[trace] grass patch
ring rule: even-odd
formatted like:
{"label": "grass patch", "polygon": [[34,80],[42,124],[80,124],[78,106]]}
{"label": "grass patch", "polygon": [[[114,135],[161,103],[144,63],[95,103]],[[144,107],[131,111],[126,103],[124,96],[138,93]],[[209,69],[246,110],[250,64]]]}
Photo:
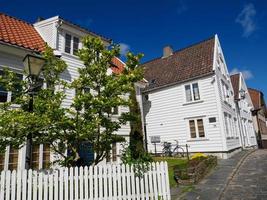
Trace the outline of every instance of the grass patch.
{"label": "grass patch", "polygon": [[187,160],[185,159],[181,159],[170,157],[153,157],[154,161],[158,161],[158,162],[162,161],[166,161],[168,164],[168,171],[169,175],[170,187],[174,187],[178,185],[177,184],[174,178],[174,171],[173,167],[178,165],[181,168],[186,168],[187,166]]}

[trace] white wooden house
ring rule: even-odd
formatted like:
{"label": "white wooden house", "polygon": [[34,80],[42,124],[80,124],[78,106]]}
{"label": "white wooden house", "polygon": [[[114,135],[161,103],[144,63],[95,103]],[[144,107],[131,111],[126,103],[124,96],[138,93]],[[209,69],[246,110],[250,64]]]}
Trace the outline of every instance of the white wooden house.
{"label": "white wooden house", "polygon": [[241,72],[237,74],[231,75],[231,80],[234,91],[234,95],[236,107],[238,123],[240,132],[240,141],[243,148],[256,147],[257,143],[256,132],[253,126],[252,110],[254,110],[253,104],[244,78]]}
{"label": "white wooden house", "polygon": [[[153,153],[154,151],[154,146],[151,142],[151,138],[154,136],[160,137],[161,142],[170,142],[174,144],[177,139],[180,145],[185,149],[184,145],[189,144],[189,152],[201,152],[218,155],[219,157],[226,158],[241,149],[240,134],[238,126],[238,121],[234,97],[234,93],[223,52],[217,34],[214,37],[182,49],[175,52],[168,46],[163,49],[163,56],[143,64],[145,72],[145,79],[149,82],[149,86],[143,91],[144,105],[144,116],[147,145],[148,150]],[[163,149],[160,143],[157,148],[159,152]]]}
{"label": "white wooden house", "polygon": [[[111,44],[111,40],[92,32],[77,25],[67,21],[58,16],[39,21],[33,25],[8,15],[0,13],[0,74],[5,67],[7,67],[17,73],[19,77],[24,78],[23,73],[24,68],[22,61],[26,54],[39,53],[43,51],[46,43],[54,49],[54,53],[59,56],[66,62],[68,66],[66,71],[62,74],[61,78],[67,81],[71,81],[78,77],[78,68],[83,67],[83,63],[78,58],[75,53],[78,49],[82,47],[81,39],[86,35],[96,36],[101,38],[107,46]],[[25,169],[26,146],[19,150],[8,147],[5,153],[0,155],[0,170],[15,169]],[[37,169],[45,168],[49,162],[55,160],[56,154],[51,153],[48,145],[33,146],[33,167]],[[119,144],[112,144],[111,160],[114,162],[118,161],[121,145]],[[0,103],[12,100],[12,94],[0,87]],[[75,92],[72,90],[66,90],[66,98],[64,101],[62,106],[67,107],[71,105]],[[121,71],[124,66],[123,62],[117,58],[113,58],[113,71],[116,73]],[[128,141],[130,129],[128,124],[121,127],[117,134],[124,136]],[[114,118],[116,118],[123,112],[129,111],[127,107],[118,107],[114,113]],[[12,105],[16,107],[20,105]]]}

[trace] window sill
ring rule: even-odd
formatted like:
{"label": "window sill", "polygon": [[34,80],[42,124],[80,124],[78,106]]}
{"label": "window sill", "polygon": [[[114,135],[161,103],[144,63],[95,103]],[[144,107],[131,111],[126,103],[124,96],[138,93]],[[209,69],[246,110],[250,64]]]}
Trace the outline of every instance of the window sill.
{"label": "window sill", "polygon": [[195,101],[189,102],[182,104],[183,106],[188,105],[200,103],[201,103],[205,102],[202,100],[199,100]]}
{"label": "window sill", "polygon": [[62,56],[70,57],[75,59],[79,59],[79,57],[70,53],[62,52]]}
{"label": "window sill", "polygon": [[205,141],[209,141],[209,139],[205,138],[197,138],[195,139],[190,139],[186,141],[188,142],[192,142]]}

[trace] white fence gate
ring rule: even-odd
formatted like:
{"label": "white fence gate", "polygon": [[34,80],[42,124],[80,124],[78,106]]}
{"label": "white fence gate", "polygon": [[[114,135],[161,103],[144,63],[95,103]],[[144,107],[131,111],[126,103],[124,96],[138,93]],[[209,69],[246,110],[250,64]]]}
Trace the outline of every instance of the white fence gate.
{"label": "white fence gate", "polygon": [[59,170],[43,171],[21,170],[23,171],[2,171],[0,179],[0,200],[68,200],[115,199],[113,200],[122,199],[145,199],[154,200],[163,199],[170,200],[170,193],[168,172],[167,163],[165,162],[156,163],[151,163],[150,170],[144,174],[143,178],[136,177],[132,168],[128,165],[102,165],[91,167],[60,168]]}

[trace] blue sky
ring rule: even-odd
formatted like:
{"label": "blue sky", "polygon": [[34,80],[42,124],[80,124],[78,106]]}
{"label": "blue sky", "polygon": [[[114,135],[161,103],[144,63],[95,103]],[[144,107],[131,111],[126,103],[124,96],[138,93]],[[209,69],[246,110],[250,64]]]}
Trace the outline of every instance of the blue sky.
{"label": "blue sky", "polygon": [[79,24],[105,36],[112,39],[116,43],[121,43],[125,51],[141,52],[145,54],[143,62],[162,55],[162,47],[168,44],[176,50],[210,37],[217,33],[221,42],[229,71],[243,71],[246,77],[248,86],[260,89],[267,95],[267,80],[266,76],[267,68],[267,2],[262,0],[249,0],[251,1],[231,0],[204,0],[200,1],[192,0],[117,0],[110,1],[106,0],[78,0],[72,1],[68,0],[62,1],[50,0],[42,1],[0,0],[1,12],[20,18],[29,22],[35,22],[38,16],[46,18],[58,15],[71,21]]}

